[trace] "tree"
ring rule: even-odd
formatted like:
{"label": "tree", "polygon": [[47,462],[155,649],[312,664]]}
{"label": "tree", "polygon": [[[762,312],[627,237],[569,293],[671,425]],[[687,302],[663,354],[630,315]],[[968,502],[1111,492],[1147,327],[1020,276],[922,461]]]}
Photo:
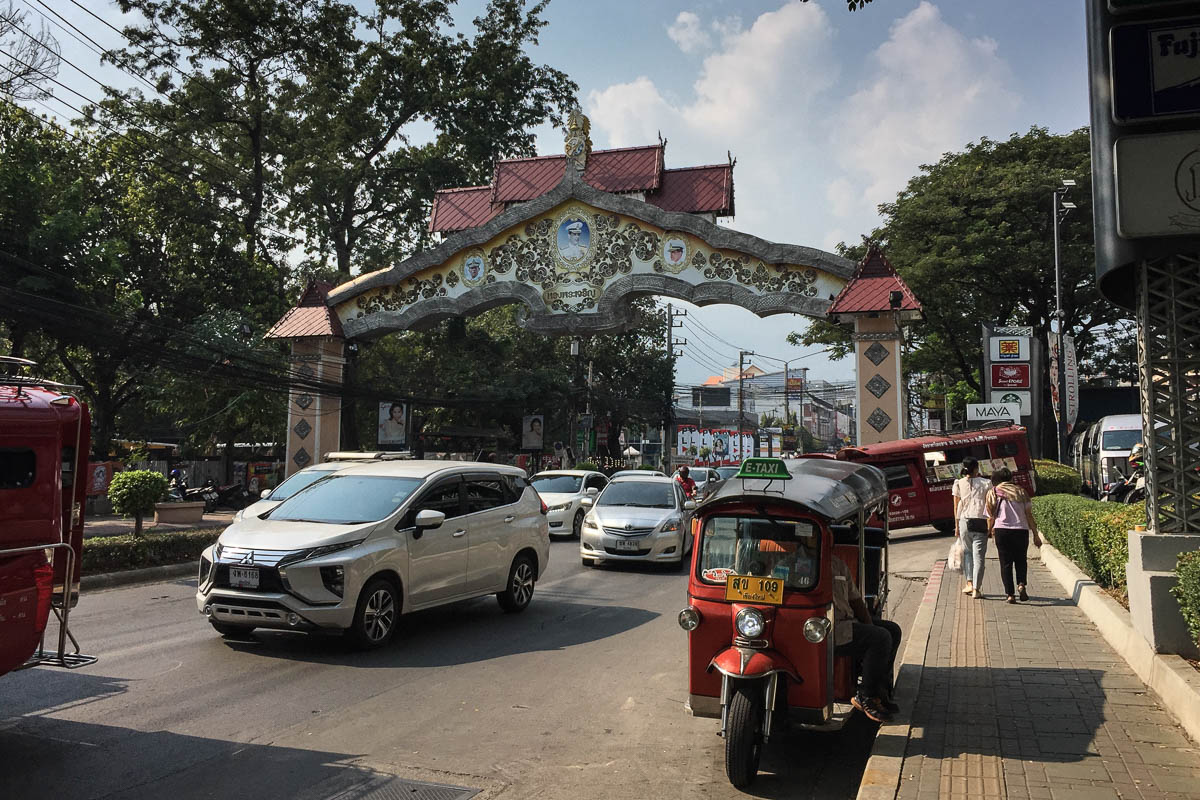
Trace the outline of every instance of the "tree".
{"label": "tree", "polygon": [[143,517],[154,512],[156,503],[163,498],[167,490],[168,482],[162,474],[151,470],[133,470],[115,473],[109,487],[108,496],[114,510],[121,515],[134,515],[135,523],[133,534],[134,538],[141,538],[143,530]]}
{"label": "tree", "polygon": [[[1045,342],[1054,310],[1054,262],[1050,196],[1065,177],[1078,181],[1069,198],[1079,206],[1060,226],[1062,301],[1067,330],[1075,336],[1080,360],[1088,361],[1121,313],[1098,295],[1094,282],[1093,232],[1091,227],[1090,146],[1086,129],[1058,136],[1036,127],[1001,142],[984,138],[960,152],[947,154],[934,165],[925,165],[893,202],[879,206],[885,222],[866,239],[879,244],[924,307],[925,320],[908,330],[905,370],[933,375],[943,387],[963,386],[958,396],[982,392],[979,369],[982,358],[981,321],[1032,326],[1037,339]],[[792,343],[832,345],[836,354],[850,353],[849,330],[819,321],[802,333],[789,336]],[[840,250],[849,257],[860,258],[867,248],[865,243]]]}
{"label": "tree", "polygon": [[0,95],[0,100],[29,99],[40,99],[46,96],[45,84],[57,75],[61,61],[59,44],[43,24],[35,32],[29,23],[28,12],[17,9],[10,0],[0,7]]}

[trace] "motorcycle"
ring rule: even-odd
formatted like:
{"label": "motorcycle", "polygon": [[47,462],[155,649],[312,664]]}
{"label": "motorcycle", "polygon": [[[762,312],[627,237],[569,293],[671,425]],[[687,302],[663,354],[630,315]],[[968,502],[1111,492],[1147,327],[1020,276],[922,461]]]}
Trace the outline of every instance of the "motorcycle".
{"label": "motorcycle", "polygon": [[216,487],[217,497],[216,506],[226,507],[236,511],[243,509],[252,502],[250,494],[243,484],[239,482]]}
{"label": "motorcycle", "polygon": [[204,513],[210,513],[216,510],[218,503],[219,496],[213,481],[209,478],[201,487],[193,489],[188,489],[184,484],[183,499],[188,502],[204,502]]}
{"label": "motorcycle", "polygon": [[1113,502],[1129,504],[1133,504],[1144,501],[1146,496],[1144,470],[1139,467],[1127,476],[1123,476],[1122,480],[1115,482],[1100,499],[1103,502]]}

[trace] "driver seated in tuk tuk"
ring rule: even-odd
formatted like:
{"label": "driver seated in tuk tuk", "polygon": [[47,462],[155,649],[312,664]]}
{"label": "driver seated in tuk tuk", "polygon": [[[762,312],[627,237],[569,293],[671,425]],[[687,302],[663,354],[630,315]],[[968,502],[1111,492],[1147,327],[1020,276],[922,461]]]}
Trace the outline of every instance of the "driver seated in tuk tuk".
{"label": "driver seated in tuk tuk", "polygon": [[855,661],[862,660],[861,683],[851,702],[854,707],[876,722],[886,722],[898,709],[892,699],[892,684],[895,657],[898,651],[902,634],[899,625],[889,620],[873,618],[847,564],[835,554],[831,561],[834,580],[833,594],[835,613],[835,655],[850,655]]}

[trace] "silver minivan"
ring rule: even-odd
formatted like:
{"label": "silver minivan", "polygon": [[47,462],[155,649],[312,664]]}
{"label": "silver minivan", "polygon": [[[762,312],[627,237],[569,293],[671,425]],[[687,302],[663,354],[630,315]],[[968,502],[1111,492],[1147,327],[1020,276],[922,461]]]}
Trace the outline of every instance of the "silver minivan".
{"label": "silver minivan", "polygon": [[1134,446],[1143,441],[1142,422],[1140,414],[1125,414],[1102,417],[1084,433],[1081,471],[1085,491],[1095,497],[1101,497],[1110,487],[1128,474],[1128,457]]}
{"label": "silver minivan", "polygon": [[504,612],[522,612],[532,599],[535,583],[546,567],[550,550],[546,507],[518,467],[470,462],[426,461],[382,461],[348,465],[295,493],[263,515],[245,517],[231,525],[201,557],[196,598],[197,608],[221,635],[238,636],[258,628],[305,631],[342,630],[363,647],[381,647],[392,638],[400,614],[494,593]]}

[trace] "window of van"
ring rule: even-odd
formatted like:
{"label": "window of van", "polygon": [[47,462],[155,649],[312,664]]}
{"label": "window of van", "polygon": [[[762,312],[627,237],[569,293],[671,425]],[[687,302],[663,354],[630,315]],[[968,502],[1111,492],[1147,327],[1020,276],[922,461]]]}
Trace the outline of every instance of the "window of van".
{"label": "window of van", "polygon": [[889,490],[909,487],[913,485],[907,462],[894,462],[889,464],[878,464],[879,468],[884,472],[887,479]]}
{"label": "window of van", "polygon": [[1128,430],[1115,430],[1103,432],[1101,449],[1108,450],[1131,450],[1135,444],[1142,443],[1142,431],[1137,429]]}

